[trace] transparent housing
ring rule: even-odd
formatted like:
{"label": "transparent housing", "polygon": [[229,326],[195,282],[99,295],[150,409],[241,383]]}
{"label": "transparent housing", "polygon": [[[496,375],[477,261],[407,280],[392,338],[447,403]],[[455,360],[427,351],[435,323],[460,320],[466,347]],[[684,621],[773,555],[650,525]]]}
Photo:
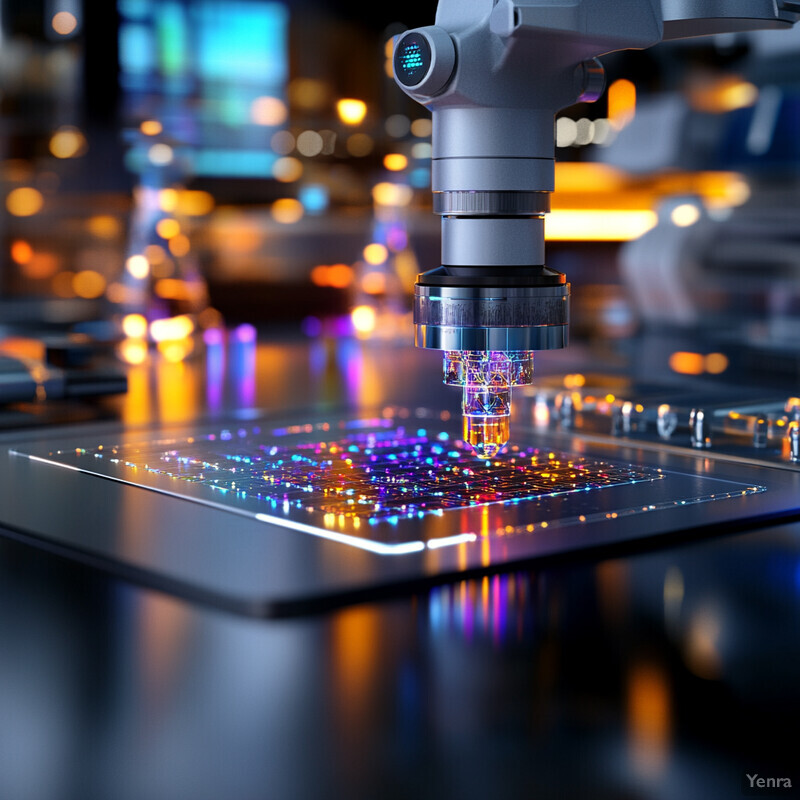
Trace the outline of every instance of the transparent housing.
{"label": "transparent housing", "polygon": [[533,375],[533,351],[445,351],[444,356],[444,384],[463,387],[462,405],[464,440],[473,450],[478,457],[488,459],[498,454],[508,443],[510,436],[511,390],[513,386],[532,384]]}

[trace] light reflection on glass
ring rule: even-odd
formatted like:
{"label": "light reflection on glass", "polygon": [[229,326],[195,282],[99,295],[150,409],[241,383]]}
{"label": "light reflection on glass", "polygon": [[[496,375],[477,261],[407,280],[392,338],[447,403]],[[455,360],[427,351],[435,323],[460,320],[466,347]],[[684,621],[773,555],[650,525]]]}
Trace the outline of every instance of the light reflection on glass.
{"label": "light reflection on glass", "polygon": [[627,720],[630,757],[634,771],[642,777],[652,779],[662,774],[667,765],[670,753],[672,734],[672,697],[666,674],[660,666],[643,663],[634,665],[630,672],[627,689]]}
{"label": "light reflection on glass", "polygon": [[204,340],[206,347],[206,401],[210,412],[215,412],[221,410],[223,399],[223,392],[226,364],[226,358],[223,332],[219,329],[208,329],[204,334]]}
{"label": "light reflection on glass", "polygon": [[255,329],[249,325],[241,325],[235,329],[232,335],[232,343],[230,355],[232,376],[236,387],[236,397],[238,406],[242,408],[251,408],[255,406],[256,400],[256,342]]}
{"label": "light reflection on glass", "polygon": [[457,584],[433,588],[428,595],[428,619],[434,634],[452,632],[464,637],[469,642],[476,633],[490,637],[493,647],[499,649],[512,637],[519,638],[532,622],[531,610],[527,604],[527,593],[524,586],[531,578],[520,574],[496,574],[476,580],[461,581]]}

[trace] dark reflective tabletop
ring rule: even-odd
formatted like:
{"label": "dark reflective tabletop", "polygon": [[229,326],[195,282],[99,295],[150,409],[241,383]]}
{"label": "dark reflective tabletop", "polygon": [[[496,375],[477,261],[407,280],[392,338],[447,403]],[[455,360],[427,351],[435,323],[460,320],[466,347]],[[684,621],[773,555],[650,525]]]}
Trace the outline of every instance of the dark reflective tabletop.
{"label": "dark reflective tabletop", "polygon": [[[800,524],[787,523],[626,554],[587,558],[453,582],[398,598],[285,620],[257,621],[176,599],[2,538],[0,546],[0,797],[50,800],[216,798],[465,798],[493,796],[559,798],[733,798],[741,795],[748,774],[799,781],[794,734],[800,703],[796,677],[800,651]],[[240,371],[230,351],[215,385],[212,364],[202,361],[131,368],[129,395],[106,403],[105,412],[134,426],[157,422],[180,423],[248,407],[286,409],[309,397],[331,404],[350,399],[370,405],[420,396],[457,407],[457,400],[438,385],[438,360],[405,346],[376,347],[355,342],[304,345],[275,342],[241,354]],[[553,358],[553,369],[572,367]]]}

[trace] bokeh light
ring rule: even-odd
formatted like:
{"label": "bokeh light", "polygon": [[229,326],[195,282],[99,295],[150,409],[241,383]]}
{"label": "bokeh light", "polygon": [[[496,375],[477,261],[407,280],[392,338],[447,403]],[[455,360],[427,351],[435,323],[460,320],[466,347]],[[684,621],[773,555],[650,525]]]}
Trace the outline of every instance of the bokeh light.
{"label": "bokeh light", "polygon": [[122,329],[124,334],[130,338],[143,338],[147,335],[148,326],[146,318],[140,314],[127,314],[122,321]]}
{"label": "bokeh light", "polygon": [[319,110],[329,102],[330,90],[327,84],[320,80],[309,78],[298,77],[292,80],[288,87],[288,95],[291,104],[300,109],[308,111]]}
{"label": "bokeh light", "polygon": [[362,290],[368,294],[383,294],[386,290],[386,275],[382,272],[369,272],[364,275],[361,282]]}
{"label": "bokeh light", "polygon": [[53,16],[51,23],[53,30],[58,34],[64,36],[70,35],[76,30],[78,23],[77,17],[68,11],[60,11]]}
{"label": "bokeh light", "polygon": [[160,220],[156,225],[156,233],[162,238],[168,240],[181,233],[179,222],[173,218],[165,218]]}
{"label": "bokeh light", "polygon": [[690,203],[684,203],[674,208],[671,213],[670,217],[673,224],[679,227],[689,227],[695,224],[700,220],[701,214],[700,210],[697,205]]}
{"label": "bokeh light", "polygon": [[401,138],[407,135],[410,129],[411,123],[408,117],[403,114],[395,114],[388,117],[384,124],[385,129],[388,135],[394,138]]}
{"label": "bokeh light", "polygon": [[368,334],[375,330],[376,322],[376,311],[370,306],[362,305],[354,308],[351,312],[351,321],[356,332],[360,334]]}
{"label": "bokeh light", "polygon": [[191,247],[189,238],[183,234],[178,234],[170,239],[168,244],[171,254],[177,258],[185,257],[190,251]]}
{"label": "bokeh light", "polygon": [[149,148],[148,153],[148,157],[151,163],[158,166],[165,166],[171,163],[173,160],[174,155],[173,150],[170,146],[164,143],[156,143]]}
{"label": "bokeh light", "polygon": [[293,182],[299,179],[303,173],[303,164],[299,159],[289,156],[285,156],[276,160],[272,170],[273,175],[279,182]]}
{"label": "bokeh light", "polygon": [[364,119],[367,112],[367,104],[360,100],[351,98],[342,98],[337,103],[337,112],[341,121],[346,124],[351,125],[359,125]]}
{"label": "bokeh light", "polygon": [[105,239],[110,240],[115,238],[120,234],[122,226],[118,219],[110,215],[96,215],[88,218],[86,225],[89,232],[93,236],[99,239]]}
{"label": "bokeh light", "polygon": [[297,150],[303,155],[309,157],[313,157],[318,155],[322,152],[324,144],[323,138],[317,131],[307,130],[299,134],[296,141]]}
{"label": "bokeh light", "polygon": [[74,293],[79,297],[87,299],[94,299],[99,297],[104,293],[107,283],[105,277],[99,273],[93,270],[82,270],[75,274],[72,280],[72,285]]}
{"label": "bokeh light", "polygon": [[291,198],[280,198],[273,203],[271,209],[271,214],[274,220],[282,224],[292,224],[297,222],[304,216],[304,210],[302,205],[297,199]]}
{"label": "bokeh light", "polygon": [[295,137],[289,131],[284,130],[276,132],[271,138],[270,145],[273,151],[280,155],[288,155],[294,150],[296,143]]}
{"label": "bokeh light", "polygon": [[384,167],[388,170],[393,171],[400,171],[406,168],[408,164],[408,160],[405,155],[398,153],[390,153],[385,156],[383,160]]}
{"label": "bokeh light", "polygon": [[33,249],[27,241],[21,240],[16,240],[11,243],[10,251],[11,257],[14,262],[20,265],[24,265],[29,263],[33,257]]}
{"label": "bokeh light", "polygon": [[75,157],[83,154],[87,150],[86,140],[81,131],[74,127],[70,126],[61,126],[52,136],[49,143],[49,149],[52,155],[60,159],[66,159]]}
{"label": "bokeh light", "polygon": [[143,363],[147,359],[148,353],[147,343],[141,339],[126,339],[119,344],[117,351],[120,358],[127,363],[133,365],[138,365]]}
{"label": "bokeh light", "polygon": [[388,250],[383,244],[377,243],[371,243],[364,248],[363,255],[364,259],[368,264],[375,265],[379,265],[385,262],[388,256]]}
{"label": "bokeh light", "polygon": [[6,207],[9,213],[15,216],[23,217],[32,216],[39,212],[42,208],[44,203],[44,199],[41,192],[31,187],[20,187],[11,191],[6,198]]}
{"label": "bokeh light", "polygon": [[180,315],[175,317],[153,320],[150,324],[149,328],[151,337],[155,342],[174,341],[181,340],[189,336],[194,330],[194,323],[190,317],[186,315]]}
{"label": "bokeh light", "polygon": [[250,116],[252,121],[256,124],[264,126],[277,126],[283,124],[286,120],[288,115],[288,111],[284,102],[278,98],[269,96],[263,96],[255,99],[250,106]]}
{"label": "bokeh light", "polygon": [[369,155],[374,148],[374,141],[368,134],[362,133],[357,133],[348,137],[346,143],[346,147],[349,154],[356,157],[363,157]]}
{"label": "bokeh light", "polygon": [[430,118],[423,117],[415,120],[411,123],[411,132],[413,136],[420,138],[426,138],[431,136],[432,130],[432,122]]}
{"label": "bokeh light", "polygon": [[409,204],[413,197],[413,191],[410,186],[403,184],[399,184],[388,182],[380,182],[373,187],[372,194],[374,202],[379,205],[388,206],[405,206]]}
{"label": "bokeh light", "polygon": [[153,119],[145,120],[140,124],[140,130],[144,135],[151,136],[155,136],[161,133],[163,129],[162,123],[160,121]]}
{"label": "bokeh light", "polygon": [[126,261],[126,269],[131,276],[139,280],[147,278],[150,272],[150,264],[147,258],[141,254],[136,254],[129,257]]}

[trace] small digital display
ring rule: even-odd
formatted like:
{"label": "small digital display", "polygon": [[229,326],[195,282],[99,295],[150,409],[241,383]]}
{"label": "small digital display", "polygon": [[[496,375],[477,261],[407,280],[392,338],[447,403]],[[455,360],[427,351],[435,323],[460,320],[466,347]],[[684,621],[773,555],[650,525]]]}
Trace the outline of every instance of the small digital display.
{"label": "small digital display", "polygon": [[406,86],[414,86],[420,83],[427,73],[431,63],[431,49],[425,37],[418,33],[410,33],[402,38],[395,49],[394,62],[394,70],[399,81]]}

